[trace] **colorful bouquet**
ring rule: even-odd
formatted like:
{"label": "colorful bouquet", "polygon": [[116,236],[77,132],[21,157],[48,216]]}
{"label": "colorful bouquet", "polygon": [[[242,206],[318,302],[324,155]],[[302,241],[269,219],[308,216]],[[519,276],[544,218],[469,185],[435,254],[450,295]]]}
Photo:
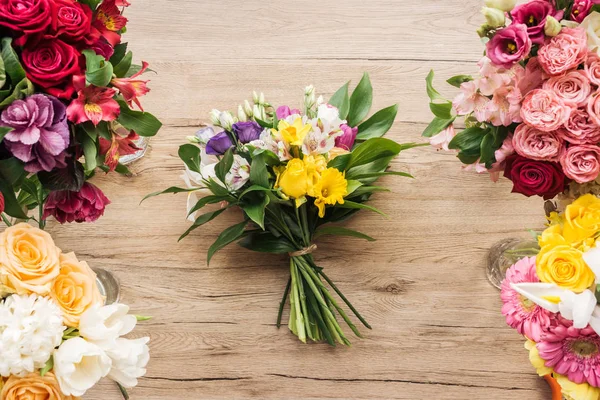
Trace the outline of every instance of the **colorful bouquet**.
{"label": "colorful bouquet", "polygon": [[[366,73],[350,97],[347,84],[338,90],[326,104],[322,97],[316,98],[314,86],[305,89],[304,112],[285,106],[275,108],[266,101],[263,94],[254,94],[252,107],[248,101],[238,107],[237,118],[231,113],[212,110],[211,121],[221,132],[210,126],[201,130],[179,149],[179,155],[186,166],[185,180],[187,188],[172,187],[162,192],[151,194],[190,192],[188,214],[193,224],[181,238],[234,206],[243,209],[244,220],[225,230],[208,250],[208,263],[217,251],[233,242],[253,251],[290,255],[290,276],[280,307],[277,325],[281,323],[283,309],[289,295],[290,307],[289,329],[303,342],[325,340],[330,344],[350,344],[339,324],[336,315],[340,315],[359,338],[361,334],[325,284],[332,288],[366,327],[370,328],[368,324],[316,263],[312,255],[317,246],[312,241],[323,235],[342,235],[374,240],[365,234],[330,224],[343,221],[364,209],[382,213],[366,203],[375,192],[388,190],[374,184],[379,177],[390,175],[411,176],[405,173],[387,171],[389,164],[401,151],[416,145],[401,145],[382,137],[392,126],[397,113],[397,105],[379,111],[366,120],[372,103],[372,86]],[[221,204],[218,209],[198,215],[199,211],[209,204]],[[199,199],[196,194],[210,194]]]}
{"label": "colorful bouquet", "polygon": [[557,399],[561,399],[560,392],[567,400],[600,400],[600,287],[600,199],[588,193],[567,206],[563,214],[551,213],[549,226],[538,238],[540,250],[536,257],[523,258],[510,268],[502,285],[501,297],[504,304],[502,310],[508,324],[527,339],[525,346],[529,351],[529,359],[539,374],[549,380],[557,393]]}
{"label": "colorful bouquet", "polygon": [[[598,0],[532,0],[515,6],[517,0],[486,0],[486,6],[482,10],[488,22],[477,31],[486,45],[486,55],[478,62],[479,76],[460,75],[449,79],[448,83],[460,89],[460,93],[452,102],[445,99],[432,86],[433,70],[427,78],[427,90],[431,101],[430,108],[436,116],[423,133],[436,148],[458,152],[458,158],[463,164],[479,173],[488,172],[495,182],[501,173],[513,183],[513,192],[550,199],[562,193],[572,200],[586,193],[600,194],[600,19]],[[463,119],[465,128],[456,133],[456,121]]]}
{"label": "colorful bouquet", "polygon": [[74,253],[65,254],[57,247],[48,233],[24,223],[20,223],[6,229],[0,236],[0,399],[7,400],[47,399],[76,399],[107,376],[117,382],[123,394],[127,398],[126,388],[137,386],[137,379],[145,374],[145,367],[149,360],[148,338],[128,339],[123,337],[134,329],[138,319],[147,319],[128,314],[129,307],[122,304],[106,305],[96,283],[96,275],[86,263],[78,260]]}
{"label": "colorful bouquet", "polygon": [[28,219],[28,211],[39,207],[39,214],[35,220],[43,227],[46,217],[53,216],[60,222],[92,222],[100,217],[109,201],[99,189],[88,182],[98,168],[106,172],[128,173],[127,168],[119,163],[119,157],[140,151],[135,142],[139,136],[154,136],[162,125],[152,114],[134,110],[134,104],[141,110],[140,97],[149,91],[144,80],[138,77],[148,69],[145,61],[141,66],[132,64],[132,53],[121,40],[127,21],[119,8],[130,5],[126,0],[1,0],[0,5],[0,211],[18,219]]}

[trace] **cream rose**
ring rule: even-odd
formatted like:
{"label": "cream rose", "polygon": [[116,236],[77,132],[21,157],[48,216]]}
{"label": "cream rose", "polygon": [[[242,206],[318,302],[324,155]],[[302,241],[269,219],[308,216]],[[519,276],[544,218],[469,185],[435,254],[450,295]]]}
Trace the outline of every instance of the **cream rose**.
{"label": "cream rose", "polygon": [[59,263],[60,249],[56,247],[52,238],[48,233],[24,223],[20,223],[6,229],[0,236],[0,283],[20,294],[27,294],[32,293],[43,295],[50,293],[53,280],[58,276],[60,267]]}
{"label": "cream rose", "polygon": [[0,396],[1,400],[29,400],[33,399],[56,400],[76,400],[77,398],[70,396],[65,396],[61,393],[58,382],[53,374],[49,372],[42,376],[38,373],[32,373],[24,377],[11,376],[5,383],[2,389]]}
{"label": "cream rose", "polygon": [[592,12],[584,19],[580,26],[585,29],[587,36],[587,45],[589,50],[594,52],[599,53],[600,47],[600,13],[596,12]]}
{"label": "cream rose", "polygon": [[50,295],[62,311],[65,325],[76,328],[78,327],[81,316],[94,305],[102,305],[103,299],[98,288],[96,281],[96,275],[88,265],[87,263],[78,261],[74,253],[61,254],[60,259],[60,270],[59,274],[53,283]]}

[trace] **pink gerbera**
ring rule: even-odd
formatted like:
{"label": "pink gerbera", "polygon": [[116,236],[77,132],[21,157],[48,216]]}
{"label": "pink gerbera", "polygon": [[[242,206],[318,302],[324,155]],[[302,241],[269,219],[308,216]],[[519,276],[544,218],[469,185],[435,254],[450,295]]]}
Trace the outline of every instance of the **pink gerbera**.
{"label": "pink gerbera", "polygon": [[528,338],[536,342],[540,340],[543,333],[547,331],[554,318],[554,314],[540,307],[511,288],[510,283],[534,283],[539,281],[536,271],[536,257],[529,257],[522,259],[507,270],[506,279],[503,281],[501,291],[501,298],[504,304],[502,308],[503,315],[505,315],[507,324]]}
{"label": "pink gerbera", "polygon": [[545,365],[554,369],[556,373],[567,376],[568,379],[578,384],[587,383],[594,387],[600,387],[600,338],[590,326],[583,329],[573,328],[573,322],[560,317],[556,323],[543,337],[537,345],[540,357],[546,361]]}

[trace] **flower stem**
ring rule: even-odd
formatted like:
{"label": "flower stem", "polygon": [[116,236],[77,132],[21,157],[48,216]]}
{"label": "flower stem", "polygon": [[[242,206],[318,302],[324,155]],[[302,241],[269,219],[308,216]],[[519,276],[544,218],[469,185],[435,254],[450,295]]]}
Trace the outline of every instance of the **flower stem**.
{"label": "flower stem", "polygon": [[277,320],[277,328],[280,328],[282,318],[283,310],[289,294],[291,285],[291,276],[288,280],[280,305]]}
{"label": "flower stem", "polygon": [[298,269],[292,257],[290,261],[291,276],[292,282],[292,292],[294,296],[294,304],[296,317],[295,322],[295,327],[297,331],[297,335],[300,340],[304,343],[306,343],[306,334],[305,329],[304,318],[301,309],[301,302],[299,292]]}

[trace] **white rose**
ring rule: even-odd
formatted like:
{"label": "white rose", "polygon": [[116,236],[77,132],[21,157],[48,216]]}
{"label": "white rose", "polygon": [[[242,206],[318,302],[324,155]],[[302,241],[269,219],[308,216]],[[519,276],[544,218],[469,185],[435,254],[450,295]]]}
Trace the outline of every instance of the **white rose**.
{"label": "white rose", "polygon": [[94,306],[84,313],[81,318],[79,328],[80,335],[88,341],[99,345],[104,348],[112,346],[114,341],[118,338],[131,332],[135,327],[137,323],[137,318],[133,315],[128,315],[129,307],[122,304],[115,303],[107,306]]}
{"label": "white rose", "polygon": [[83,396],[87,390],[91,388],[110,372],[112,363],[110,358],[100,347],[81,338],[77,337],[66,341],[54,352],[54,373],[59,383],[61,391],[67,396]]}
{"label": "white rose", "polygon": [[587,35],[588,49],[595,52],[600,54],[600,17],[600,13],[596,12],[593,12],[587,16],[581,24],[580,26],[586,30]]}
{"label": "white rose", "polygon": [[131,340],[122,338],[117,339],[113,347],[107,350],[107,354],[112,360],[112,368],[108,375],[112,379],[116,381],[126,388],[131,388],[138,385],[137,378],[141,377],[146,374],[146,366],[150,358],[148,344],[149,340],[148,336],[140,339]]}

